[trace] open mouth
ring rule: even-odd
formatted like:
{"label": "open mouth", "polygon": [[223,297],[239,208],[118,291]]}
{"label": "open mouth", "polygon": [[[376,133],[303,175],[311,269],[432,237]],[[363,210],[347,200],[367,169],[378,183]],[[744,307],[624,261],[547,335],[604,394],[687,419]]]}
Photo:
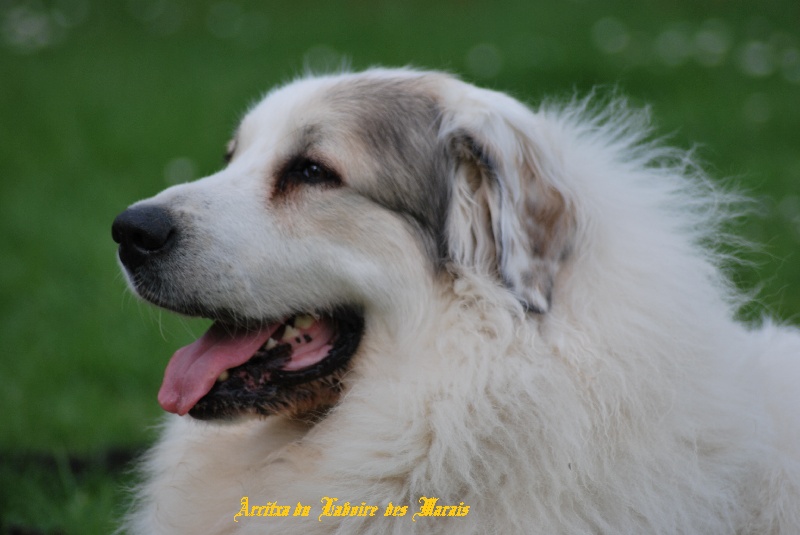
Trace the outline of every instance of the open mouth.
{"label": "open mouth", "polygon": [[283,413],[295,415],[335,403],[342,388],[341,381],[360,342],[364,327],[363,316],[348,307],[326,315],[314,313],[294,315],[280,322],[266,323],[256,328],[244,328],[216,321],[200,339],[176,352],[168,364],[158,398],[164,410],[181,415],[189,414],[198,419],[230,418],[246,413],[264,415]]}

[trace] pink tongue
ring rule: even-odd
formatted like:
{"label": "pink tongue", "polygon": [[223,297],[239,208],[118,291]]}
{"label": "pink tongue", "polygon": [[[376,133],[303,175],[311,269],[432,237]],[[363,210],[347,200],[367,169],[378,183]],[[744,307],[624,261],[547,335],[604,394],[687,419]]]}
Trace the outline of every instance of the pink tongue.
{"label": "pink tongue", "polygon": [[264,327],[258,331],[246,332],[231,332],[224,326],[214,323],[203,336],[191,344],[178,350],[169,361],[158,397],[159,404],[168,412],[184,415],[211,389],[217,378],[224,370],[243,364],[264,344],[272,333],[279,327],[280,323]]}

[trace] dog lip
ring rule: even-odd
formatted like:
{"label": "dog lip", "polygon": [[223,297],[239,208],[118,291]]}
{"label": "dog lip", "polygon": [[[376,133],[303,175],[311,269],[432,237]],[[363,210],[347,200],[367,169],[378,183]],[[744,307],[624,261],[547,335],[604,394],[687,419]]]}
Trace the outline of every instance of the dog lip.
{"label": "dog lip", "polygon": [[177,350],[168,363],[158,397],[160,405],[167,411],[182,415],[186,414],[197,401],[209,391],[220,374],[225,370],[242,364],[251,358],[254,354],[280,326],[280,324],[267,325],[257,331],[244,331],[215,322],[206,333],[193,343]]}
{"label": "dog lip", "polygon": [[[333,312],[321,316],[323,327],[313,326],[308,332],[320,338],[317,343],[307,341],[306,350],[311,352],[304,357],[293,354],[293,346],[283,340],[270,350],[261,347],[248,359],[238,366],[228,369],[228,378],[224,381],[212,380],[208,391],[187,410],[190,416],[202,420],[229,419],[245,414],[267,415],[281,413],[292,415],[335,403],[342,388],[342,379],[346,373],[350,362],[359,347],[364,330],[364,316],[355,309],[340,307]],[[280,337],[280,325],[274,333],[276,337]]]}

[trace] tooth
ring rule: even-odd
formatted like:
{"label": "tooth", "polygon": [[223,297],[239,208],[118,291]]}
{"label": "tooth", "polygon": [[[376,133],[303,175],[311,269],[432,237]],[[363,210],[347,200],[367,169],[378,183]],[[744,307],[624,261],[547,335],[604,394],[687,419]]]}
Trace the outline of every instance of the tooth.
{"label": "tooth", "polygon": [[230,375],[228,371],[229,370],[225,370],[217,377],[217,382],[222,382],[226,381],[229,377]]}
{"label": "tooth", "polygon": [[309,328],[313,324],[315,320],[312,316],[307,314],[303,314],[296,317],[294,322],[294,326],[300,329],[305,329]]}
{"label": "tooth", "polygon": [[266,343],[265,348],[265,349],[269,350],[277,346],[278,342],[271,337],[270,337]]}
{"label": "tooth", "polygon": [[296,337],[300,335],[300,331],[296,329],[290,325],[286,325],[284,332],[281,339],[283,341],[289,341]]}

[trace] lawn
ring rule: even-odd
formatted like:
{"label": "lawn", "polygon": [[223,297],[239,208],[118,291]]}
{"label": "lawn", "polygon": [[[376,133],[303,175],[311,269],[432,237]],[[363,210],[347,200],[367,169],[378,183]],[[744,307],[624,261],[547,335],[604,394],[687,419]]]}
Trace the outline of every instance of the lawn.
{"label": "lawn", "polygon": [[528,102],[586,94],[593,88],[627,94],[636,106],[650,105],[660,132],[681,148],[695,147],[711,174],[755,198],[753,213],[736,230],[761,245],[731,276],[757,299],[742,315],[750,320],[768,312],[787,322],[800,320],[800,4],[796,0],[752,2],[679,0],[598,2],[567,0],[560,2],[449,0],[441,1],[257,2],[174,0],[132,0],[102,3],[97,0],[0,0],[0,339],[2,343],[0,403],[0,534],[107,534],[124,509],[129,460],[151,442],[161,413],[155,396],[170,353],[201,332],[205,324],[159,312],[130,296],[117,266],[109,223],[125,206],[175,183],[210,174],[221,166],[225,143],[242,112],[268,88],[310,68],[406,65],[450,70],[470,81],[509,92]]}

